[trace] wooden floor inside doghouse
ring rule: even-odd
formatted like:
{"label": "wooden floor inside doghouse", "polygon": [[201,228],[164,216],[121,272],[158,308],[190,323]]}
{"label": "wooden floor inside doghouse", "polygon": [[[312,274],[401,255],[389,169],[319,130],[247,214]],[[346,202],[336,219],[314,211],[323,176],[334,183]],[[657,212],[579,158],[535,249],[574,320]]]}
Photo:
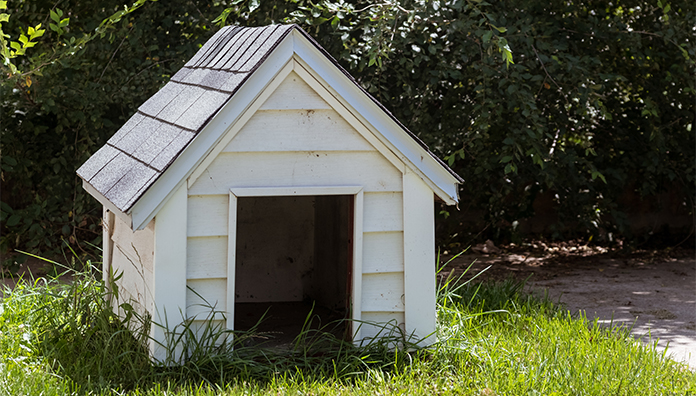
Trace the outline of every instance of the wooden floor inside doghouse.
{"label": "wooden floor inside doghouse", "polygon": [[302,330],[308,317],[311,313],[308,329],[330,333],[338,339],[348,339],[347,328],[348,322],[344,320],[346,314],[306,302],[274,302],[270,303],[235,303],[235,330],[248,331],[258,324],[253,336],[244,345],[255,345],[272,348],[292,348],[295,340]]}

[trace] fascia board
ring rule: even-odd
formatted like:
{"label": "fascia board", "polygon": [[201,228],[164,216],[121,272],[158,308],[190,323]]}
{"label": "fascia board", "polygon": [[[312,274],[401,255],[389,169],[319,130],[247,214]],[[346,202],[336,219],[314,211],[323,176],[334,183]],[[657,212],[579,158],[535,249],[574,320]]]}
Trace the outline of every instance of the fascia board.
{"label": "fascia board", "polygon": [[195,137],[171,165],[134,205],[129,212],[132,218],[132,230],[140,230],[146,226],[182,183],[186,183],[186,180],[222,138],[228,129],[244,114],[247,109],[293,56],[293,34],[288,34],[272,52],[250,76],[232,97]]}
{"label": "fascia board", "polygon": [[127,224],[131,225],[132,219],[130,215],[123,212],[119,209],[110,201],[103,195],[98,191],[91,185],[82,178],[82,185],[84,189],[107,209],[116,215],[116,216]]}
{"label": "fascia board", "polygon": [[294,52],[343,99],[343,102],[353,108],[355,116],[361,116],[378,133],[374,134],[387,145],[393,147],[403,158],[406,164],[415,172],[424,177],[424,181],[431,186],[436,194],[450,206],[458,203],[458,180],[445,169],[422,147],[416,142],[387,114],[380,108],[359,88],[351,81],[312,43],[298,30],[294,30],[292,34],[294,38]]}

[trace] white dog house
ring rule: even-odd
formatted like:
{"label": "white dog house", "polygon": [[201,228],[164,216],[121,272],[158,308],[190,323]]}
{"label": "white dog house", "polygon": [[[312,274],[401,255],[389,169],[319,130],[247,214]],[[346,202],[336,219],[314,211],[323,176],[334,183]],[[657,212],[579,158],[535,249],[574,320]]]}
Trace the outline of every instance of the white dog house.
{"label": "white dog house", "polygon": [[[295,25],[252,28],[228,27],[221,29],[159,92],[152,96],[116,134],[77,171],[86,190],[104,205],[104,274],[123,272],[118,288],[123,297],[133,299],[155,322],[172,326],[184,320],[202,320],[210,311],[205,302],[224,314],[217,316],[230,329],[243,328],[258,318],[269,306],[282,307],[268,313],[279,327],[294,311],[305,320],[300,304],[315,302],[325,322],[336,317],[354,319],[347,333],[355,342],[376,335],[380,327],[360,323],[394,323],[417,337],[426,337],[435,331],[434,199],[457,204],[459,178],[363,89],[308,35]],[[165,330],[153,325],[152,334],[155,340],[164,340]],[[162,358],[164,351],[151,344],[153,356]]]}

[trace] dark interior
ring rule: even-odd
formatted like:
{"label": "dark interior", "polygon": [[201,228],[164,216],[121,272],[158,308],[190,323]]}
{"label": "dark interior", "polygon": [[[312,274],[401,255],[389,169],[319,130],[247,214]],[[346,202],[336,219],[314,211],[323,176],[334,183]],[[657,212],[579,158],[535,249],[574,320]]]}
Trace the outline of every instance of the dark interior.
{"label": "dark interior", "polygon": [[353,195],[327,195],[323,196],[258,197],[238,198],[235,288],[235,330],[249,330],[263,318],[256,330],[259,336],[254,338],[254,343],[262,343],[266,346],[277,347],[289,346],[299,334],[311,310],[311,328],[322,328],[341,338],[348,339],[350,335],[344,319],[350,317],[350,303],[353,223]]}

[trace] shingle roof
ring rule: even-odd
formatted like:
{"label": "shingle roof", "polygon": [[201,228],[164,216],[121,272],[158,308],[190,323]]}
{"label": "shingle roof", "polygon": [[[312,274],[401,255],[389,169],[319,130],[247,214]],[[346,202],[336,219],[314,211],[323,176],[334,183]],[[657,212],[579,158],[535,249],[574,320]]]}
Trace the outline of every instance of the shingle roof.
{"label": "shingle roof", "polygon": [[244,81],[258,66],[276,45],[292,30],[293,26],[273,25],[259,28],[225,27],[212,37],[183,68],[178,71],[166,85],[139,107],[138,111],[91,157],[78,169],[77,174],[125,213],[156,180],[202,128],[234,94]]}
{"label": "shingle roof", "polygon": [[[254,28],[226,27],[217,32],[171,79],[166,85],[139,107],[138,111],[91,157],[78,169],[77,174],[125,214],[145,192],[164,172],[207,123],[235,93],[249,76],[259,67],[272,51],[292,29],[302,30],[295,25],[274,25]],[[363,90],[369,97],[460,182],[464,181],[428,150],[427,146],[401,124],[378,102]],[[362,89],[357,82],[317,43],[310,36],[303,32],[306,37],[352,81]]]}

